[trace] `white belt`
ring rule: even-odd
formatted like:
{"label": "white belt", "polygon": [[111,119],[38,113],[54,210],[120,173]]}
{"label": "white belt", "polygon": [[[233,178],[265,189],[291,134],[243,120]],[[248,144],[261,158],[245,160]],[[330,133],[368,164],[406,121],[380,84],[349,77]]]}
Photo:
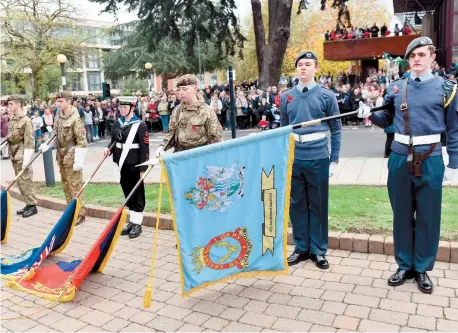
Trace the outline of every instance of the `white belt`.
{"label": "white belt", "polygon": [[301,135],[294,133],[293,134],[295,141],[303,143],[306,142],[314,141],[322,139],[326,137],[326,133],[324,132],[316,132],[318,133],[307,134]]}
{"label": "white belt", "polygon": [[420,136],[413,136],[411,137],[407,135],[403,135],[401,134],[395,133],[394,140],[400,143],[407,145],[411,145],[415,146],[422,145],[426,145],[430,144],[439,143],[441,140],[441,135],[439,134]]}
{"label": "white belt", "polygon": [[[133,143],[132,145],[131,143],[130,149],[139,149],[140,147],[138,143]],[[117,142],[116,145],[117,148],[123,149],[124,144],[120,143]]]}

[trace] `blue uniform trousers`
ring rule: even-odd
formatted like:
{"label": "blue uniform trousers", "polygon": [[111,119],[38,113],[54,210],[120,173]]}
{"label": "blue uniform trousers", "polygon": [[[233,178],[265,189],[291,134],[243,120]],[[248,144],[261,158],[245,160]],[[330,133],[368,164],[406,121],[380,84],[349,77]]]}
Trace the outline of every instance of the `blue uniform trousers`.
{"label": "blue uniform trousers", "polygon": [[440,233],[442,190],[442,184],[445,168],[442,156],[430,156],[423,161],[421,165],[422,176],[418,177],[408,171],[407,162],[407,156],[392,152],[389,159],[388,166],[389,171],[388,178],[388,189],[394,217],[393,222],[395,259],[401,270],[414,270],[422,273],[433,269],[438,248]]}
{"label": "blue uniform trousers", "polygon": [[301,160],[295,159],[292,169],[290,215],[292,226],[296,252],[301,253],[305,253],[309,252],[316,255],[323,255],[327,252],[328,244],[328,205],[329,183],[329,158],[315,160]]}

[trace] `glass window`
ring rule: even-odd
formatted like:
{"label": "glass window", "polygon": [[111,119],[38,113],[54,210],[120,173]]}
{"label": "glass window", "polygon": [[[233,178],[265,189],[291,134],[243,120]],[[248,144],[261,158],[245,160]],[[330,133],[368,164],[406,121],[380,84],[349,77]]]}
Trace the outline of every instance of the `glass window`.
{"label": "glass window", "polygon": [[87,72],[88,82],[88,90],[90,91],[101,90],[101,79],[100,72]]}
{"label": "glass window", "polygon": [[458,11],[458,0],[454,0],[454,11]]}
{"label": "glass window", "polygon": [[75,73],[77,72],[71,74],[71,81],[70,83],[72,92],[73,91],[81,91],[82,89],[81,78],[82,80],[82,74],[80,73]]}
{"label": "glass window", "polygon": [[458,63],[458,46],[453,46],[452,49],[452,63]]}
{"label": "glass window", "polygon": [[458,14],[454,15],[454,22],[452,31],[453,35],[453,43],[458,43]]}
{"label": "glass window", "polygon": [[98,69],[100,64],[99,50],[98,49],[94,49],[92,50],[88,50],[87,53],[87,60],[86,67],[92,69]]}

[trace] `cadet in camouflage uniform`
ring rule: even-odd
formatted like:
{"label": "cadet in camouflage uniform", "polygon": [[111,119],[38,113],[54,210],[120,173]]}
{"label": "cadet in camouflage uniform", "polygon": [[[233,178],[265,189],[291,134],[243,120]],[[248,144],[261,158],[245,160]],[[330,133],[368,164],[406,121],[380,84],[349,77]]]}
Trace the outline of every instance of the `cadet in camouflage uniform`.
{"label": "cadet in camouflage uniform", "polygon": [[156,150],[156,157],[162,157],[164,151],[173,147],[175,152],[186,150],[211,144],[223,141],[222,132],[222,128],[215,112],[204,101],[201,97],[198,97],[197,77],[193,75],[184,75],[178,79],[177,86],[180,90],[180,94],[181,104],[175,107],[172,113],[169,125],[169,130],[166,134],[162,145]]}
{"label": "cadet in camouflage uniform", "polygon": [[[23,169],[30,160],[34,152],[34,137],[31,119],[27,115],[26,111],[22,109],[22,105],[23,101],[21,96],[11,96],[8,100],[8,106],[9,110],[13,115],[8,122],[8,133],[7,138],[9,146],[9,150],[14,170],[16,175]],[[16,213],[25,217],[29,217],[38,213],[36,206],[36,197],[34,184],[32,179],[34,174],[30,167],[17,179],[18,187],[27,205]]]}
{"label": "cadet in camouflage uniform", "polygon": [[[62,186],[64,191],[67,203],[73,199],[81,188],[83,183],[83,177],[82,168],[84,160],[87,154],[87,144],[84,126],[82,122],[77,109],[71,105],[72,96],[71,92],[60,92],[56,98],[56,102],[59,103],[59,111],[53,129],[57,135],[56,140],[56,149],[57,147],[56,159],[60,170]],[[83,200],[83,194],[79,198],[81,203],[81,207],[78,218],[77,225],[82,223],[85,219],[85,210]],[[40,149],[43,153],[49,148],[46,144],[41,144]]]}

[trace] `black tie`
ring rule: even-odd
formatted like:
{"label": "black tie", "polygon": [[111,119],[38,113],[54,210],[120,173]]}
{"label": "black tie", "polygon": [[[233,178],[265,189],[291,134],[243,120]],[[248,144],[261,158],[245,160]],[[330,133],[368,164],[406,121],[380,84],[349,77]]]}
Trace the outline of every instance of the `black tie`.
{"label": "black tie", "polygon": [[304,93],[308,91],[308,88],[306,87],[304,87],[302,91]]}
{"label": "black tie", "polygon": [[414,81],[419,82],[421,82],[420,78],[415,78]]}

